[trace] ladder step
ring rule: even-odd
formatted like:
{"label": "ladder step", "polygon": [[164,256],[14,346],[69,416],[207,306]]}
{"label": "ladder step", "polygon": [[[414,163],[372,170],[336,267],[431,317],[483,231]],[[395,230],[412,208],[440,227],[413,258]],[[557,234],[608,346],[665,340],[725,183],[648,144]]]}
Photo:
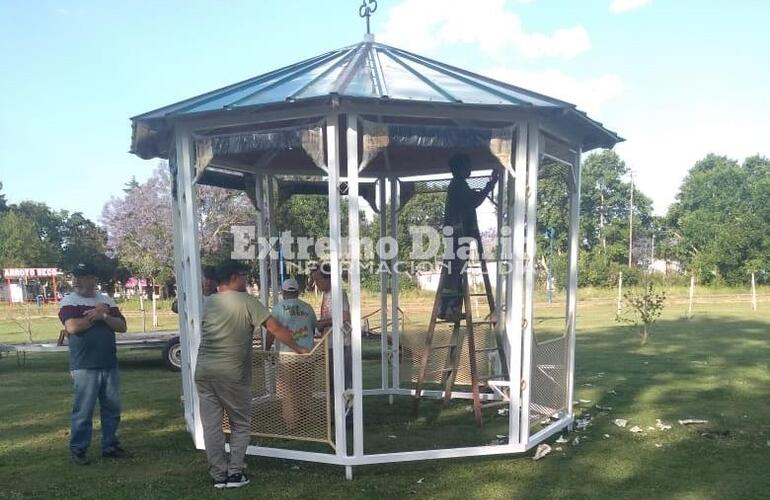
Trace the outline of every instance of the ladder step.
{"label": "ladder step", "polygon": [[492,347],[488,348],[477,349],[474,351],[478,353],[481,352],[487,352],[498,351],[498,348],[496,347]]}

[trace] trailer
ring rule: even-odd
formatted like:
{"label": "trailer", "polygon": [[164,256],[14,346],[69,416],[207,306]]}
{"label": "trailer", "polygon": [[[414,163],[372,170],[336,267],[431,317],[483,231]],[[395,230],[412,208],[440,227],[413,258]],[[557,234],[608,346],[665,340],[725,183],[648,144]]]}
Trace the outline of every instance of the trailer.
{"label": "trailer", "polygon": [[[181,354],[178,331],[163,331],[161,332],[133,333],[124,333],[116,334],[116,346],[118,350],[160,349],[162,362],[170,371],[181,371]],[[0,351],[6,353],[15,352],[18,366],[25,366],[27,353],[40,352],[68,352],[68,338],[66,331],[62,330],[56,343],[2,344]]]}

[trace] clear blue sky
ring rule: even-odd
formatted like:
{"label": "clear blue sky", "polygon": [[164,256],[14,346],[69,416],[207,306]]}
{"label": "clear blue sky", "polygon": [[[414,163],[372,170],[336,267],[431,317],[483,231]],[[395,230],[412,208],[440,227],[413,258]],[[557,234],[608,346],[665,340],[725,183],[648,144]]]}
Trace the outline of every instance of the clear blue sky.
{"label": "clear blue sky", "polygon": [[[738,157],[759,153],[770,156],[770,67],[768,63],[770,2],[743,0],[739,2],[639,0],[490,0],[466,1],[382,0],[372,22],[378,40],[570,100],[629,140],[617,149],[635,171],[640,188],[654,199],[657,212],[664,211],[691,163],[711,151]],[[359,1],[141,1],[133,2],[0,0],[0,180],[11,203],[27,199],[47,202],[52,208],[80,211],[97,221],[104,203],[133,176],[142,181],[158,162],[140,160],[127,153],[130,139],[130,116],[333,49],[361,41],[364,25],[357,15]]]}

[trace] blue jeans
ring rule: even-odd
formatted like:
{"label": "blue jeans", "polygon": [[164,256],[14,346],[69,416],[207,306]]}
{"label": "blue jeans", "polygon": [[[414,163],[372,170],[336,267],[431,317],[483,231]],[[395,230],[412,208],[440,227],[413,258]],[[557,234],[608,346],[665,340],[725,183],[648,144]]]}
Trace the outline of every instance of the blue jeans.
{"label": "blue jeans", "polygon": [[80,369],[71,371],[74,387],[73,408],[72,413],[70,447],[71,451],[78,453],[85,452],[91,443],[93,414],[97,399],[100,403],[100,410],[102,437],[101,443],[102,451],[112,451],[119,443],[116,434],[120,419],[119,378],[118,367],[110,369]]}

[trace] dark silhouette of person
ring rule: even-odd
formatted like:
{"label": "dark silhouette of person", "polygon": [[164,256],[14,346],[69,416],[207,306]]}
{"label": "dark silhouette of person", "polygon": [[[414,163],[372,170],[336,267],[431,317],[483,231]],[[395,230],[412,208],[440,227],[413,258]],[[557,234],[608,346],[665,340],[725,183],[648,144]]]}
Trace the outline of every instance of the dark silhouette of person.
{"label": "dark silhouette of person", "polygon": [[447,320],[456,320],[461,312],[463,300],[462,274],[465,270],[469,248],[468,240],[461,242],[460,238],[474,238],[477,242],[479,254],[482,254],[480,234],[476,210],[492,190],[498,179],[498,172],[494,170],[485,188],[478,190],[472,189],[465,180],[471,175],[471,159],[467,154],[458,153],[449,158],[448,163],[453,176],[448,188],[446,200],[443,225],[452,228],[452,245],[454,257],[443,262],[448,271],[441,290],[441,303],[439,311],[439,318]]}

